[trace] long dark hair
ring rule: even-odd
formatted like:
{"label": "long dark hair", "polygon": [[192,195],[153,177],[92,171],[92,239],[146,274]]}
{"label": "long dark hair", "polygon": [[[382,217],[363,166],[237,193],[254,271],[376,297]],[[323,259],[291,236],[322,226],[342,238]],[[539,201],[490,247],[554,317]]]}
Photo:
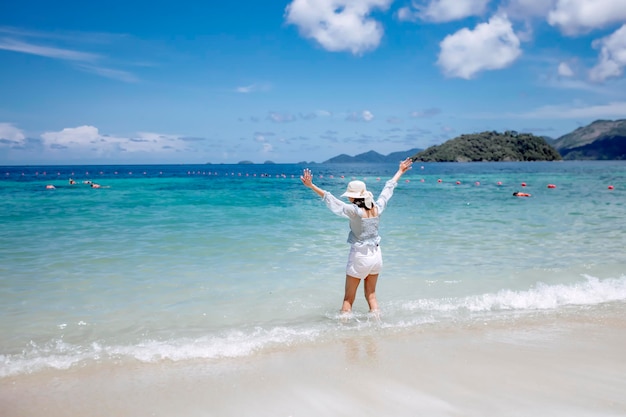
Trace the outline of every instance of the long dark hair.
{"label": "long dark hair", "polygon": [[353,204],[357,205],[357,207],[362,208],[369,211],[370,210],[374,207],[373,203],[372,206],[368,208],[365,204],[365,199],[363,198],[354,198],[353,200]]}

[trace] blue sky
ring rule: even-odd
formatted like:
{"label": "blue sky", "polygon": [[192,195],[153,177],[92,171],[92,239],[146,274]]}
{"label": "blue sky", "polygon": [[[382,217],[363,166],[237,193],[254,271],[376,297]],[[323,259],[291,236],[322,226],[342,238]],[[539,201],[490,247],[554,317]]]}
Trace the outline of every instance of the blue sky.
{"label": "blue sky", "polygon": [[384,154],[438,144],[465,133],[512,130],[557,138],[595,120],[626,118],[626,0],[454,0],[132,1],[85,2],[20,0],[0,2],[0,164],[214,163],[323,161],[343,153],[352,155],[371,150]]}

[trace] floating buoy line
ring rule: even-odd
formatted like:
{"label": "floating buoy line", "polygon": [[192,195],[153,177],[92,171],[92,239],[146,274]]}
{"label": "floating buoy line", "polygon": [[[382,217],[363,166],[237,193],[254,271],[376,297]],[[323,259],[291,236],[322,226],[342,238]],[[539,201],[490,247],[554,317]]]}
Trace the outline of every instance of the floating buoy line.
{"label": "floating buoy line", "polygon": [[[145,177],[149,178],[156,177],[161,177],[165,174],[162,170],[151,172],[143,170],[138,173],[132,170],[106,172],[101,170],[94,172],[90,171],[80,172],[74,171],[61,173],[60,171],[51,172],[45,171],[23,172],[5,172],[4,177],[8,179],[16,176],[21,179],[32,177],[39,179],[43,177],[57,180],[64,176],[71,178],[81,177],[88,178],[105,176],[110,178],[123,177]],[[221,177],[280,179],[299,179],[299,174],[274,173],[242,172],[231,171],[225,172],[206,170],[188,170],[185,172],[171,172],[167,174],[166,178],[178,178],[194,176]],[[354,176],[327,174],[329,175],[319,174],[315,178],[322,179],[333,179],[337,178],[343,180],[347,178],[354,180],[359,177]],[[436,184],[446,184],[453,183],[458,186],[465,185],[461,180],[454,180],[446,181],[441,178],[436,178]],[[52,190],[57,188],[54,184],[46,184],[44,188]],[[549,183],[545,186],[549,189],[556,189],[557,185],[553,183]],[[474,181],[472,184],[477,187],[483,184],[479,181]],[[419,183],[427,183],[427,178],[419,178]],[[611,184],[607,186],[607,190],[615,190],[615,186]],[[526,182],[522,182],[518,185],[525,188],[529,186]],[[500,187],[504,185],[502,181],[498,181],[494,184]],[[375,181],[380,182],[382,177],[376,177]],[[405,179],[404,182],[409,183],[411,179]],[[367,180],[367,177],[363,177],[362,180]]]}

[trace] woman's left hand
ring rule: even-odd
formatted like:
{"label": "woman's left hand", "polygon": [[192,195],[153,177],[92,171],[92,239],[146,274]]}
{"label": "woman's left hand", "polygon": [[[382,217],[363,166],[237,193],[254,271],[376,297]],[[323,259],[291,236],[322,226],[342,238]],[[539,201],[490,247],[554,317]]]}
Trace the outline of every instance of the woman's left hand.
{"label": "woman's left hand", "polygon": [[303,184],[308,187],[312,187],[312,174],[309,168],[305,169],[304,168],[302,176],[300,178]]}

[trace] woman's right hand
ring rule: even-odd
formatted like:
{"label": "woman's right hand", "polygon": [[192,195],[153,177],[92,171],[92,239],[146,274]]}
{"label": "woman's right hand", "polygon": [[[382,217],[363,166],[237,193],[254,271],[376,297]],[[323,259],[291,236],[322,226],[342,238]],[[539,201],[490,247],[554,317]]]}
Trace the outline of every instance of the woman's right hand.
{"label": "woman's right hand", "polygon": [[400,162],[399,169],[402,173],[404,173],[410,169],[413,163],[413,160],[410,158],[406,158],[405,160]]}

